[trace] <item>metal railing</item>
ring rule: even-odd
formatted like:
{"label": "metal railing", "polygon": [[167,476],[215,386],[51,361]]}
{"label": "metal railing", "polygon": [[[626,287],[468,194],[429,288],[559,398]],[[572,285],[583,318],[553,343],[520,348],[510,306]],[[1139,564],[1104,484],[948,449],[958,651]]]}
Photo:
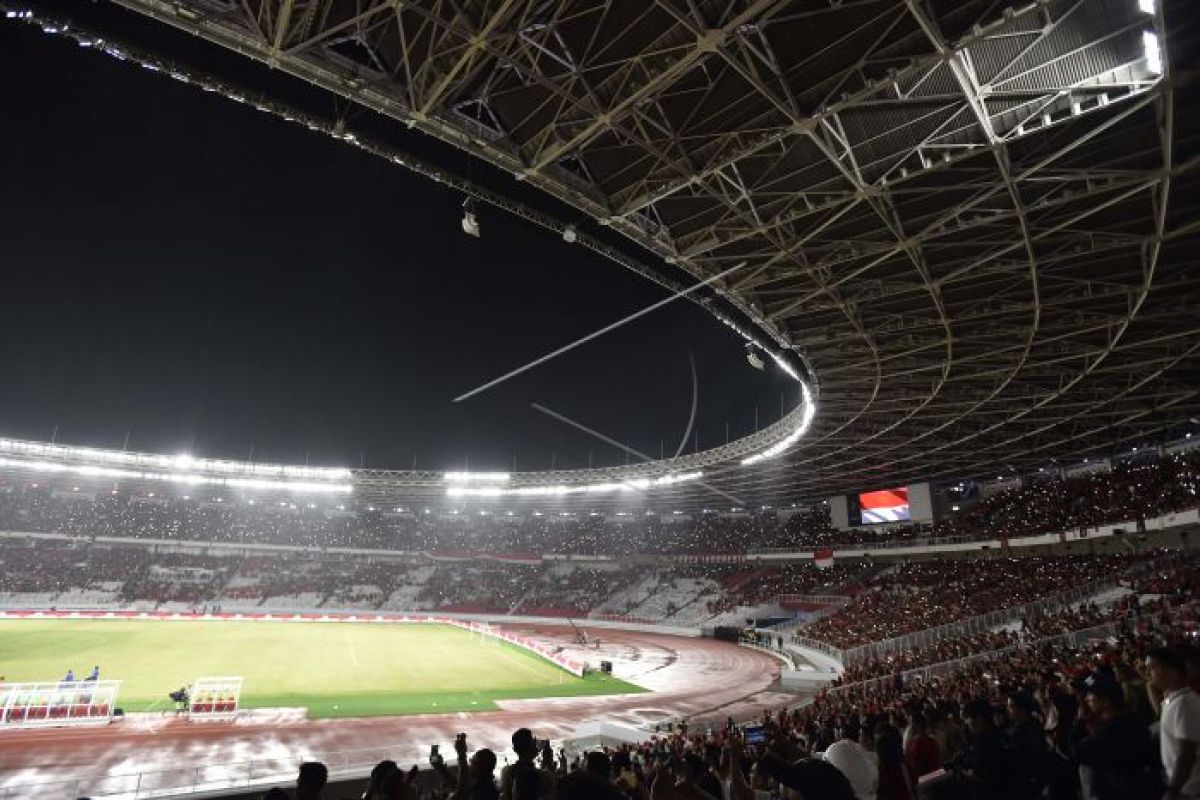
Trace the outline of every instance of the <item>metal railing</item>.
{"label": "metal railing", "polygon": [[844,595],[812,594],[804,594],[784,593],[776,596],[773,601],[778,604],[789,603],[799,603],[822,606],[845,605],[851,598]]}
{"label": "metal railing", "polygon": [[793,636],[793,641],[803,647],[811,649],[829,656],[835,659],[840,663],[846,665],[842,650],[826,642],[806,637],[798,636]]}
{"label": "metal railing", "polygon": [[954,622],[843,650],[843,664],[848,666],[867,659],[905,650],[921,648],[945,639],[969,636],[989,631],[998,626],[1015,621],[1023,617],[1042,613],[1085,600],[1107,589],[1115,588],[1117,578],[1112,578],[1093,582],[1044,598],[1017,606],[1000,609]]}
{"label": "metal railing", "polygon": [[[1073,648],[1101,639],[1112,638],[1145,621],[1157,621],[1168,615],[1174,615],[1186,610],[1196,611],[1200,607],[1200,603],[1190,602],[1183,605],[1120,618],[1079,630],[1028,640],[1004,647],[933,664],[913,668],[899,672],[902,684],[906,685],[911,681],[928,681],[933,678],[957,673],[970,664],[991,659],[1020,650],[1066,645]],[[895,683],[896,675],[888,675],[877,678],[851,683],[828,689],[827,696],[872,689]]]}
{"label": "metal railing", "polygon": [[844,595],[779,595],[772,601],[781,605],[785,602],[794,602],[809,603],[820,606],[817,610],[808,613],[804,616],[790,619],[768,626],[768,630],[778,634],[785,634],[821,620],[839,611],[851,602],[852,598]]}
{"label": "metal railing", "polygon": [[[841,541],[833,540],[787,547],[768,547],[747,549],[746,556],[751,559],[757,556],[791,556],[797,559],[811,558],[815,549],[832,548],[837,556],[845,557],[847,552],[880,551],[910,548],[928,548],[940,546],[973,543],[995,543],[1002,546],[1006,540],[1010,546],[1019,546],[1023,543],[1037,544],[1048,537],[1058,541],[1073,541],[1084,540],[1108,527],[1137,527],[1138,521],[1131,519],[1119,519],[1106,522],[1059,530],[1021,533],[1004,538],[992,531],[942,536],[931,535],[902,539],[877,540],[886,535],[885,529],[880,529],[878,537],[873,531],[864,530],[864,536],[853,541]],[[1164,530],[1163,520],[1195,510],[1197,506],[1185,506],[1144,520],[1146,529],[1151,531]]]}
{"label": "metal railing", "polygon": [[[995,540],[999,540],[989,532],[979,535],[964,534],[941,536],[925,536],[901,539],[886,539],[881,535],[865,536],[854,541],[829,541],[801,547],[769,547],[748,549],[745,554],[749,557],[767,555],[810,555],[814,549],[833,548],[836,554],[839,550],[859,551],[864,549],[869,551],[956,544]],[[1040,536],[1045,534],[1030,534]]]}

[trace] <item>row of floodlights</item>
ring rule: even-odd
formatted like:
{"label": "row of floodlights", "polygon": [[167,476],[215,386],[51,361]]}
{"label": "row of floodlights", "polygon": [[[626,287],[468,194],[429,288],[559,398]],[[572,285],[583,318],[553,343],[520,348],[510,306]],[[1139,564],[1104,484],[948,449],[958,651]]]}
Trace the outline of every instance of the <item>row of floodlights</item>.
{"label": "row of floodlights", "polygon": [[349,469],[267,464],[211,459],[198,459],[186,454],[171,456],[61,445],[0,438],[0,454],[59,461],[77,461],[116,467],[138,468],[144,470],[176,473],[181,472],[214,473],[220,475],[261,479],[317,481],[348,481],[351,476]]}
{"label": "row of floodlights", "polygon": [[511,476],[503,473],[477,473],[481,476],[476,486],[475,473],[446,473],[448,485],[446,492],[448,497],[557,497],[580,494],[591,495],[633,490],[637,491],[699,480],[704,476],[702,471],[686,473],[673,473],[654,478],[638,478],[626,480],[573,485],[559,484],[555,485],[505,486]]}
{"label": "row of floodlights", "polygon": [[[213,472],[225,475],[286,480],[288,484],[270,488],[295,488],[289,479],[300,479],[304,481],[349,481],[349,470],[328,470],[316,468],[250,464],[235,462],[207,461],[190,464],[190,457],[151,456],[98,450],[84,453],[82,448],[63,448],[81,451],[75,457],[59,452],[48,453],[25,452],[21,455],[50,458],[79,457],[127,467],[138,467],[148,473],[160,471],[166,473],[191,470],[198,474]],[[626,488],[641,488],[636,480],[579,487],[552,486],[536,487],[522,487],[520,494],[553,496],[583,492],[603,492]],[[812,418],[811,399],[799,426],[778,444],[741,462],[751,464],[780,455],[798,440]],[[474,199],[469,198],[464,204],[463,231],[472,236],[479,236],[479,226]],[[108,54],[121,60],[127,60],[128,55],[119,48],[102,41],[78,38],[78,44],[87,47],[96,46]],[[219,91],[220,87],[195,79],[173,67],[169,73],[171,77],[188,82],[197,82],[205,91]],[[771,357],[783,371],[803,385],[795,370],[779,355],[771,353]],[[563,239],[569,243],[577,241],[579,234],[574,225],[568,225],[563,231]],[[47,33],[55,34],[66,33],[67,28],[46,22],[41,28]],[[9,11],[4,15],[8,18],[33,19],[32,11]],[[164,71],[164,66],[138,58],[139,65],[154,71]],[[357,139],[349,132],[334,133],[337,137],[357,145]],[[762,362],[751,346],[748,355],[755,366],[761,369]],[[267,105],[257,102],[256,107],[263,111],[276,111]],[[245,103],[247,98],[226,92],[230,98]],[[25,443],[30,448],[52,448],[56,446]],[[678,482],[669,475],[659,479],[668,484]],[[737,327],[733,326],[745,339],[751,338]],[[348,486],[326,490],[349,491]],[[284,120],[295,121],[293,117],[282,113]],[[309,121],[308,127],[316,129]]]}
{"label": "row of floodlights", "polygon": [[348,493],[353,491],[352,485],[294,480],[277,480],[261,478],[209,475],[194,472],[142,470],[92,464],[80,464],[24,459],[14,459],[0,456],[0,468],[14,468],[38,472],[76,475],[117,480],[154,480],[186,485],[202,485],[254,490],[278,490],[302,493]]}
{"label": "row of floodlights", "polygon": [[[654,478],[634,478],[625,480],[573,485],[558,484],[550,485],[511,486],[512,474],[505,472],[476,472],[459,471],[444,473],[443,478],[447,485],[446,495],[450,497],[557,497],[581,494],[600,494],[632,490],[638,491],[700,480],[705,475],[702,471],[671,473]],[[803,410],[796,425],[787,435],[771,446],[740,461],[743,466],[750,466],[780,456],[795,444],[809,428],[815,415],[815,406],[809,386],[801,381]]]}

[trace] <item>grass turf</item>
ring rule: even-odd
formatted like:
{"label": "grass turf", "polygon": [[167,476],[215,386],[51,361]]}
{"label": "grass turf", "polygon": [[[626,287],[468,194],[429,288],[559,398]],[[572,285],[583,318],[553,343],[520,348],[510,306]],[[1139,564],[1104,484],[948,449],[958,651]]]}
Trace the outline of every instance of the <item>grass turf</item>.
{"label": "grass turf", "polygon": [[99,664],[102,678],[122,680],[117,704],[128,712],[170,709],[167,693],[201,676],[243,676],[242,707],[306,707],[313,718],[480,711],[496,709],[496,700],[631,693],[645,690],[600,672],[578,677],[518,647],[444,624],[382,624],[275,622],[104,620],[0,620],[0,671],[9,682],[59,681],[70,667],[81,678]]}

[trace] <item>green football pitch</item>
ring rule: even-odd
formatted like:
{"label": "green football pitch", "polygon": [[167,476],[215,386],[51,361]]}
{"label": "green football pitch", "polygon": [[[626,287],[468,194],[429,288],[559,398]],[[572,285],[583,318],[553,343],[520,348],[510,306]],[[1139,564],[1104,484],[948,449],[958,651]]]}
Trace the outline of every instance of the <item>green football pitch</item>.
{"label": "green football pitch", "polygon": [[103,620],[0,620],[0,672],[8,682],[58,681],[70,667],[80,679],[99,664],[102,678],[122,680],[117,705],[129,712],[172,709],[167,694],[199,677],[242,676],[241,707],[306,707],[311,718],[481,711],[496,709],[496,700],[633,693],[644,689],[597,672],[581,678],[519,647],[448,625],[279,622]]}

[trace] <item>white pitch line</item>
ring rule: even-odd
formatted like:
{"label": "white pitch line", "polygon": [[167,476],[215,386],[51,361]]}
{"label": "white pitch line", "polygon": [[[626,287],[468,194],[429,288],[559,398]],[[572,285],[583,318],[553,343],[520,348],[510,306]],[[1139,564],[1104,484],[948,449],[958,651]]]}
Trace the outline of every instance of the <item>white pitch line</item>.
{"label": "white pitch line", "polygon": [[677,292],[623,318],[534,360],[457,397],[452,401],[457,403],[469,398],[556,357],[680,298],[745,266],[746,262],[740,262],[732,267],[691,286]]}
{"label": "white pitch line", "polygon": [[349,630],[345,630],[344,633],[349,649],[352,661],[355,667],[361,666],[356,653],[356,648],[350,635]]}

